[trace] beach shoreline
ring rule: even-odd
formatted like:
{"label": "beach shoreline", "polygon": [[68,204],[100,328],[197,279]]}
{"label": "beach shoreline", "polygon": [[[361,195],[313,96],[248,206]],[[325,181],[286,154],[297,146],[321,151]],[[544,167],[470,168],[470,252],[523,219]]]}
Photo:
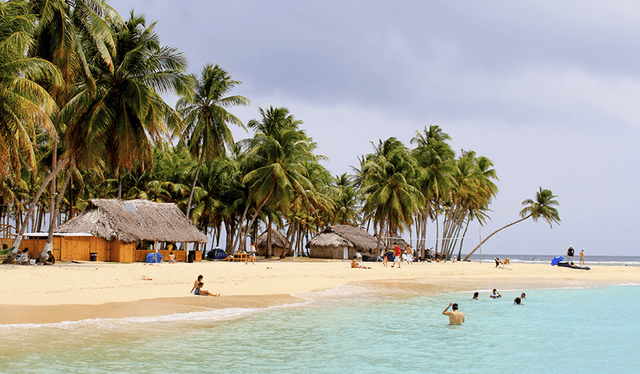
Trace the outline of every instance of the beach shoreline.
{"label": "beach shoreline", "polygon": [[[569,269],[539,264],[513,264],[508,269],[496,268],[493,264],[460,262],[403,264],[401,269],[385,267],[380,263],[365,263],[370,269],[351,269],[348,261],[283,261],[273,260],[252,264],[220,262],[207,262],[191,264],[123,264],[92,262],[80,264],[60,264],[53,266],[21,266],[5,265],[0,267],[0,313],[3,317],[0,324],[38,324],[101,318],[118,318],[160,316],[230,308],[263,308],[280,305],[301,303],[306,300],[297,296],[349,284],[368,284],[379,288],[420,291],[427,294],[435,294],[496,288],[518,290],[541,288],[590,287],[629,283],[640,283],[640,267],[614,266],[596,266],[588,271]],[[192,296],[189,292],[195,279],[200,274],[204,275],[205,289],[215,293],[222,293],[221,297]]]}

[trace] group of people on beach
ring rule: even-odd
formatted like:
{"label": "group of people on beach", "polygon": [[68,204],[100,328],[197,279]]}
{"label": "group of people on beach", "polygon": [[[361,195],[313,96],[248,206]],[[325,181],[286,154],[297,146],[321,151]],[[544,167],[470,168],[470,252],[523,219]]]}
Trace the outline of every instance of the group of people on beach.
{"label": "group of people on beach", "polygon": [[[31,259],[29,255],[29,248],[25,248],[19,252],[12,263],[19,265],[28,265],[32,264]],[[54,265],[56,260],[51,250],[47,252],[47,257],[42,264],[45,265]]]}
{"label": "group of people on beach", "polygon": [[[571,244],[567,251],[567,263],[568,261],[571,265],[575,265],[573,263],[575,251]],[[584,261],[585,257],[584,250],[581,250],[579,254],[580,258],[580,265],[582,266],[586,265]]]}

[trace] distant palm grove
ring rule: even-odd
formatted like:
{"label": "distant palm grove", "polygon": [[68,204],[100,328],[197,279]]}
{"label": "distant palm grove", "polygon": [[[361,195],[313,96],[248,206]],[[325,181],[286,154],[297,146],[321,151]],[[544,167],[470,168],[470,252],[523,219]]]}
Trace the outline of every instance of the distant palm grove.
{"label": "distant palm grove", "polygon": [[[371,153],[360,156],[351,175],[332,176],[322,164],[323,156],[316,153],[317,145],[305,132],[303,122],[283,107],[261,108],[255,119],[243,124],[233,113],[235,107],[249,104],[249,99],[235,93],[241,84],[219,65],[208,64],[196,75],[186,73],[186,58],[178,49],[161,44],[152,24],[143,15],[132,13],[124,20],[113,8],[100,0],[0,0],[0,224],[13,225],[19,239],[25,232],[47,230],[49,217],[58,225],[78,215],[92,198],[144,199],[175,203],[200,230],[212,237],[212,245],[224,246],[228,251],[244,247],[267,227],[283,231],[298,254],[308,239],[328,225],[345,224],[363,226],[380,238],[403,236],[407,231],[418,249],[424,249],[428,224],[437,237],[429,238],[443,256],[460,258],[465,233],[471,221],[485,224],[489,205],[497,193],[497,176],[492,161],[471,151],[454,152],[449,144],[451,137],[435,124],[417,131],[409,146],[394,138],[372,142]],[[246,139],[234,139],[230,130],[233,125],[251,131]],[[180,96],[175,108],[165,102],[162,95],[171,93]]]}

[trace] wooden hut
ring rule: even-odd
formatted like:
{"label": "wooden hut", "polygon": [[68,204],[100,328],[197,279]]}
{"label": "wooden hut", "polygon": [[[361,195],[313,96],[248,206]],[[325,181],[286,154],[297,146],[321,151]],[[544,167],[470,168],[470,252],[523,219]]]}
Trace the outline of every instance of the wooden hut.
{"label": "wooden hut", "polygon": [[[56,229],[54,234],[53,253],[57,260],[102,261],[123,262],[127,263],[145,260],[147,254],[151,252],[154,242],[161,243],[208,243],[208,237],[199,232],[174,203],[156,203],[145,200],[92,199],[81,215],[75,217]],[[41,251],[47,238],[37,237],[42,234],[26,235],[20,246],[30,248],[29,253]],[[187,251],[172,248],[177,261],[188,261]],[[170,250],[158,250],[166,260]],[[196,251],[194,260],[199,261],[201,257],[201,251]]]}
{"label": "wooden hut", "polygon": [[[291,246],[289,242],[284,235],[278,230],[271,229],[271,235],[272,255],[278,257],[282,257],[284,252],[284,256],[291,256],[292,254]],[[266,254],[267,250],[268,236],[268,231],[266,230],[258,237],[257,241],[258,255],[262,256]]]}
{"label": "wooden hut", "polygon": [[350,259],[354,257],[358,251],[364,257],[376,257],[377,242],[374,236],[370,235],[367,231],[361,228],[348,225],[337,225],[327,227],[307,243],[307,248],[309,248],[309,256],[313,258],[344,259]]}

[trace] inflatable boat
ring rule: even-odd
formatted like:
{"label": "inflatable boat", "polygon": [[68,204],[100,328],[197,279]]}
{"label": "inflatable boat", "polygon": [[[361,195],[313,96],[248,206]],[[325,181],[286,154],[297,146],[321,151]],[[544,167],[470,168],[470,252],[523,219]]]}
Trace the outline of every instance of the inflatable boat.
{"label": "inflatable boat", "polygon": [[590,267],[585,267],[565,262],[559,262],[558,261],[557,266],[583,270],[590,270]]}

